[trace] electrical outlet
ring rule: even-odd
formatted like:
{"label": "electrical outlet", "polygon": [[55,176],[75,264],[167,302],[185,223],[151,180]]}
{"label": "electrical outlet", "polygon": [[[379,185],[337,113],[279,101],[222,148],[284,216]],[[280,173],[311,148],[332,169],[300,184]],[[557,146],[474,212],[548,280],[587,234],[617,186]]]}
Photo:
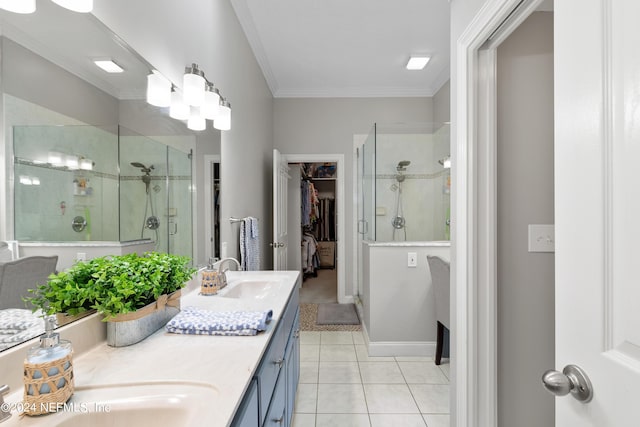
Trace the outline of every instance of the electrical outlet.
{"label": "electrical outlet", "polygon": [[76,258],[77,261],[86,261],[86,253],[80,252],[78,252]]}
{"label": "electrical outlet", "polygon": [[413,268],[417,267],[417,253],[415,252],[409,252],[408,255],[408,267],[412,267]]}

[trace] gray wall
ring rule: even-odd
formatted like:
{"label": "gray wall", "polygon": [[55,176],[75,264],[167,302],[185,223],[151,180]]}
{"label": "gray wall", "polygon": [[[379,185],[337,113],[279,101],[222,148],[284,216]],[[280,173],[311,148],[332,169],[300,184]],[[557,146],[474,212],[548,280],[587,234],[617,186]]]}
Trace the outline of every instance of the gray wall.
{"label": "gray wall", "polygon": [[92,125],[112,125],[118,122],[118,100],[81,79],[8,39],[3,37],[2,48],[2,92],[6,93]]}
{"label": "gray wall", "polygon": [[357,214],[353,209],[352,157],[354,134],[368,134],[374,123],[429,122],[433,120],[433,98],[415,97],[415,98],[275,98],[274,103],[274,146],[284,154],[344,154],[345,162],[345,210],[346,292],[348,296],[355,293],[356,284],[352,283],[353,271],[356,266],[353,256],[353,215]]}
{"label": "gray wall", "polygon": [[544,371],[554,366],[554,255],[550,253],[529,253],[527,249],[527,224],[554,224],[553,99],[553,13],[541,12],[532,14],[498,49],[497,71],[498,81],[498,266],[498,416],[499,426],[542,427],[554,425],[554,398],[540,386],[540,377]]}

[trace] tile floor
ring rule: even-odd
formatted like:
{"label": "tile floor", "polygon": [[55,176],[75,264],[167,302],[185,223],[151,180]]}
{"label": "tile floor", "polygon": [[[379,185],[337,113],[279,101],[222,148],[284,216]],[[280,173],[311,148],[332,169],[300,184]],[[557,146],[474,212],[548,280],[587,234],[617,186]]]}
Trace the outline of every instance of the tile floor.
{"label": "tile floor", "polygon": [[449,364],[436,365],[431,357],[368,357],[361,332],[321,332],[301,331],[301,372],[294,412],[293,427],[449,427]]}

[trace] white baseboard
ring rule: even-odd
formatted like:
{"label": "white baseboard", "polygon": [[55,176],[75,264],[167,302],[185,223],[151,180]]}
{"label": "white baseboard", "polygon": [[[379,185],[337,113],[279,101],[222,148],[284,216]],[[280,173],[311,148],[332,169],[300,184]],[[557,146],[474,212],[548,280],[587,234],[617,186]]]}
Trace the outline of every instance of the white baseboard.
{"label": "white baseboard", "polygon": [[370,357],[435,357],[436,342],[374,342],[370,340],[366,325],[362,324],[362,334]]}
{"label": "white baseboard", "polygon": [[372,357],[387,356],[402,357],[400,356],[427,357],[433,357],[435,353],[436,343],[434,342],[373,342],[369,341],[368,350],[368,354]]}
{"label": "white baseboard", "polygon": [[353,295],[346,295],[341,298],[340,297],[338,302],[341,304],[348,304],[355,303],[355,299]]}

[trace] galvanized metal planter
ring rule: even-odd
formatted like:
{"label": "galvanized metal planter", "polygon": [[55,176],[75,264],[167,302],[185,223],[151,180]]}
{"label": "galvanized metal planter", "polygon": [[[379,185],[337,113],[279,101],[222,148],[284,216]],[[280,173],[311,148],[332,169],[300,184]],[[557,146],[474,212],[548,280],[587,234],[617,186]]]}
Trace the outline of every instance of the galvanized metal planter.
{"label": "galvanized metal planter", "polygon": [[179,313],[180,309],[180,290],[168,295],[162,295],[158,300],[135,312],[119,315],[111,319],[107,320],[107,345],[114,347],[122,347],[131,345],[141,341],[166,325],[169,320]]}

